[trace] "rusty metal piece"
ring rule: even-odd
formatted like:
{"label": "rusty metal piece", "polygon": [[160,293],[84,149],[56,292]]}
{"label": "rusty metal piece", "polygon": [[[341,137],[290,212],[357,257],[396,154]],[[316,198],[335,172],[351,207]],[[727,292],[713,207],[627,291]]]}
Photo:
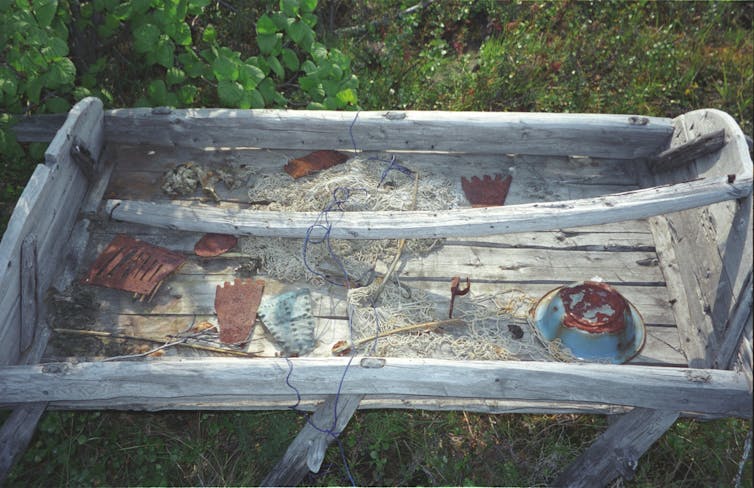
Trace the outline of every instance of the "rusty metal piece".
{"label": "rusty metal piece", "polygon": [[195,254],[202,257],[214,257],[223,254],[236,246],[238,240],[235,236],[224,234],[207,233],[195,245],[194,250]]}
{"label": "rusty metal piece", "polygon": [[247,341],[255,324],[257,311],[261,301],[265,285],[264,280],[249,280],[235,279],[234,283],[225,282],[223,286],[217,284],[215,300],[215,308],[220,329],[220,341],[227,344],[235,344]]}
{"label": "rusty metal piece", "polygon": [[494,179],[489,175],[483,175],[482,179],[474,175],[470,180],[462,176],[462,188],[467,199],[474,207],[500,206],[504,205],[512,180],[512,175],[508,175],[504,179],[502,174],[495,174]]}
{"label": "rusty metal piece", "polygon": [[287,173],[295,179],[329,168],[336,165],[341,164],[348,160],[349,156],[340,152],[332,150],[318,150],[300,158],[289,160],[283,169]]}
{"label": "rusty metal piece", "polygon": [[83,282],[88,284],[101,286],[135,293],[144,297],[152,297],[164,279],[185,262],[185,256],[119,233],[95,260]]}
{"label": "rusty metal piece", "polygon": [[466,281],[466,286],[462,291],[460,288],[460,277],[456,276],[451,279],[451,284],[450,288],[451,294],[449,310],[449,319],[452,319],[453,310],[454,308],[454,303],[456,296],[460,296],[465,295],[470,291],[470,280],[467,276]]}
{"label": "rusty metal piece", "polygon": [[626,301],[620,293],[606,283],[588,281],[571,287],[564,287],[558,292],[564,308],[563,326],[575,328],[591,333],[616,333],[625,329],[625,313],[627,306]]}

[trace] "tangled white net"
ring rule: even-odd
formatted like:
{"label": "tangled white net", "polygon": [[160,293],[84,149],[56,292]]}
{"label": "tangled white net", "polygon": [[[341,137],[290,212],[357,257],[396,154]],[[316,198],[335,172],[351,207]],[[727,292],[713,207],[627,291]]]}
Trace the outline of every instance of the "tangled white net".
{"label": "tangled white net", "polygon": [[572,361],[570,353],[557,342],[543,341],[527,321],[527,315],[536,299],[519,290],[507,290],[491,295],[469,295],[456,299],[454,318],[460,319],[466,324],[408,332],[390,333],[411,324],[421,324],[440,320],[444,318],[446,303],[422,289],[411,288],[396,282],[391,282],[384,287],[378,298],[374,300],[375,285],[349,290],[348,299],[351,308],[354,343],[364,342],[359,352],[380,356],[417,357],[445,359],[490,360],[506,360],[511,359]]}
{"label": "tangled white net", "polygon": [[[297,180],[282,172],[257,175],[248,193],[252,208],[279,211],[307,211],[320,212],[333,202],[334,193],[338,190],[338,198],[345,200],[335,211],[356,211],[409,210],[414,203],[417,210],[440,210],[458,207],[462,198],[455,188],[455,183],[442,175],[424,172],[420,176],[414,198],[414,176],[404,174],[396,170],[388,172],[383,179],[383,173],[390,163],[356,156],[344,164],[330,168],[310,178]],[[343,278],[343,267],[351,280],[362,284],[370,282],[370,273],[377,261],[393,258],[398,248],[398,240],[333,240],[329,241],[330,249],[322,242],[309,242],[307,246],[307,265],[318,272],[336,279]],[[308,270],[304,262],[302,239],[267,238],[251,237],[241,239],[239,244],[242,251],[257,259],[267,274],[282,281],[306,280],[316,285],[324,283],[322,277]],[[406,251],[419,255],[428,253],[440,246],[442,241],[438,239],[414,239],[406,241]],[[331,251],[338,257],[338,263],[331,257]]]}

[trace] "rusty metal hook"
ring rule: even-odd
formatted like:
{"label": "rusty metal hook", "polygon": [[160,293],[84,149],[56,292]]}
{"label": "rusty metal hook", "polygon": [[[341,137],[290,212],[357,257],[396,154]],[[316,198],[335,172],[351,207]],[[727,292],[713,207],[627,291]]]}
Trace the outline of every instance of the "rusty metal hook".
{"label": "rusty metal hook", "polygon": [[451,286],[450,288],[451,294],[449,310],[449,319],[452,318],[455,298],[458,296],[466,295],[470,290],[470,280],[468,276],[466,279],[466,286],[464,289],[460,289],[460,277],[456,276],[451,279]]}

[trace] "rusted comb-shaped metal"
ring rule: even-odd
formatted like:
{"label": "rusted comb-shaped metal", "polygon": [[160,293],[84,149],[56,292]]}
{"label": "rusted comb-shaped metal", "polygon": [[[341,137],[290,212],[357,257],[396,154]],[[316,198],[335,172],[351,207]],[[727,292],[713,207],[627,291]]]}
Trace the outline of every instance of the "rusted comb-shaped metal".
{"label": "rusted comb-shaped metal", "polygon": [[84,283],[106,287],[131,292],[151,299],[165,278],[183,264],[186,258],[181,254],[141,241],[125,235],[119,234],[110,242],[106,248],[98,257],[90,268],[88,274],[84,279]]}
{"label": "rusted comb-shaped metal", "polygon": [[216,290],[215,307],[220,328],[220,341],[227,344],[244,343],[249,337],[256,320],[257,311],[261,301],[265,285],[265,280],[248,280],[235,279],[234,283],[225,282],[222,286],[218,285]]}
{"label": "rusted comb-shaped metal", "polygon": [[512,180],[511,174],[503,178],[502,174],[496,174],[493,179],[490,175],[484,175],[482,179],[476,176],[474,176],[469,180],[462,176],[462,187],[466,197],[473,207],[502,206],[505,202]]}

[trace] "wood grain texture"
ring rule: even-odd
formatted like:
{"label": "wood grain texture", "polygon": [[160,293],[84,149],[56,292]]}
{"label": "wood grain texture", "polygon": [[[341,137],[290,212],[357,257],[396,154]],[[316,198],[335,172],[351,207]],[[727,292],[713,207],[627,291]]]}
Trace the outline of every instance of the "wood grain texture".
{"label": "wood grain texture", "polygon": [[[17,333],[10,333],[8,329],[21,327],[20,316],[13,313],[20,299],[20,250],[23,239],[32,232],[36,235],[38,263],[37,296],[43,297],[54,276],[67,239],[71,231],[87,186],[86,180],[70,157],[70,149],[73,139],[77,138],[85,144],[93,155],[98,155],[103,142],[102,123],[102,104],[98,99],[88,98],[78,103],[70,112],[65,122],[45,153],[45,166],[39,165],[18,201],[0,245],[0,282],[4,285],[0,292],[0,337],[9,338]],[[5,343],[0,349],[0,363],[6,364],[15,362],[19,355],[7,349],[13,346]],[[39,316],[45,315],[44,302],[40,302]]]}
{"label": "wood grain texture", "polygon": [[365,150],[411,150],[465,152],[472,146],[478,152],[530,154],[582,155],[630,159],[656,154],[666,144],[673,131],[668,119],[619,115],[467,112],[433,112],[405,111],[398,117],[386,116],[386,112],[350,112],[322,111],[192,109],[174,110],[168,114],[156,115],[149,109],[119,109],[109,111],[105,120],[108,139],[122,143],[146,143],[200,147],[250,147],[296,149],[353,149],[349,128],[358,148]]}
{"label": "wood grain texture", "polygon": [[643,408],[635,408],[634,410],[621,416],[588,448],[569,466],[563,471],[553,483],[553,486],[574,488],[585,487],[605,486],[619,476],[627,480],[632,479],[640,458],[673,424],[679,416],[678,412],[663,410],[654,410]]}
{"label": "wood grain texture", "polygon": [[656,156],[648,158],[648,166],[652,172],[667,171],[692,163],[694,159],[713,153],[721,149],[725,143],[725,129],[719,129],[719,130],[706,134],[700,136],[683,144],[664,151]]}
{"label": "wood grain texture", "polygon": [[[752,265],[752,196],[747,194],[738,199],[665,215],[669,238],[678,262],[677,271],[686,296],[690,326],[687,330],[680,332],[688,346],[686,352],[691,366],[698,367],[710,367],[718,354],[719,348],[725,337],[730,316]],[[698,157],[690,164],[656,176],[656,183],[664,183],[682,178],[716,177],[735,174],[737,178],[752,175],[752,164],[745,139],[740,129],[729,115],[719,111],[707,109],[684,114],[674,121],[676,129],[670,148],[680,146],[689,141],[724,129],[727,143],[717,152]]]}
{"label": "wood grain texture", "polygon": [[[752,180],[750,176],[729,182],[727,177],[712,178],[667,186],[639,190],[589,199],[495,207],[438,211],[374,212],[346,212],[329,215],[332,226],[331,237],[344,239],[421,238],[449,237],[454,235],[483,236],[507,233],[539,231],[631,220],[708,205],[718,202],[746,197],[751,193]],[[232,234],[245,236],[304,237],[308,229],[318,216],[316,212],[233,211],[202,204],[186,205],[140,201],[107,200],[104,211],[114,219],[170,229]]]}
{"label": "wood grain texture", "polygon": [[[751,418],[752,400],[746,376],[732,371],[621,365],[572,364],[535,362],[457,361],[418,359],[380,358],[381,367],[365,367],[363,361],[355,360],[340,388],[339,382],[348,358],[293,358],[293,373],[289,379],[303,396],[329,394],[357,395],[378,393],[391,395],[585,402],[688,411]],[[289,373],[288,363],[283,359],[236,360],[220,358],[136,362],[54,363],[31,366],[7,366],[0,369],[0,397],[4,405],[32,403],[41,401],[54,402],[118,399],[127,402],[161,401],[185,397],[238,395],[239,400],[256,398],[263,399],[265,395],[293,395],[285,380]]]}
{"label": "wood grain texture", "polygon": [[364,395],[330,395],[314,412],[308,419],[304,427],[290,445],[283,456],[260,484],[260,486],[297,486],[309,472],[318,472],[325,455],[327,448],[345,428],[356,410]]}

